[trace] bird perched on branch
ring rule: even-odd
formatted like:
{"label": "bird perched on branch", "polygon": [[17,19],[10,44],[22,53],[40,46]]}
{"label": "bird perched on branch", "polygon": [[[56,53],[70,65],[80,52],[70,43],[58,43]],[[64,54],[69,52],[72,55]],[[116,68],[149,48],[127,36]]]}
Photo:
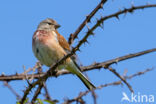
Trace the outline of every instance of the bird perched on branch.
{"label": "bird perched on branch", "polygon": [[[33,36],[32,47],[34,54],[39,61],[43,64],[49,67],[56,63],[57,62],[61,59],[68,53],[70,52],[70,47],[68,43],[63,36],[59,34],[57,30],[60,26],[55,20],[48,18],[40,22],[36,31]],[[67,58],[64,62],[63,64],[59,65],[57,69],[65,69],[78,76],[78,77],[85,85],[89,90],[91,90],[96,87],[81,73],[80,68],[72,58]]]}

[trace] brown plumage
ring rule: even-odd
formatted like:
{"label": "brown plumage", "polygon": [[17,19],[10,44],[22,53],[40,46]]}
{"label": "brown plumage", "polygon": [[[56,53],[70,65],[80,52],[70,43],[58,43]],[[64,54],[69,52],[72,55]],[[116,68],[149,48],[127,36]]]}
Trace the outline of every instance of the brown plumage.
{"label": "brown plumage", "polygon": [[57,38],[61,47],[66,50],[70,51],[70,47],[68,43],[65,38],[61,35],[59,34],[57,30],[55,30],[56,34],[57,34]]}

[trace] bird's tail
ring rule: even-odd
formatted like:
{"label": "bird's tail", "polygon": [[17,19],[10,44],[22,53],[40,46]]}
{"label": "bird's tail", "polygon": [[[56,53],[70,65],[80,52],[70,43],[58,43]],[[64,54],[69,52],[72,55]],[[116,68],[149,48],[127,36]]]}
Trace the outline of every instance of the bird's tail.
{"label": "bird's tail", "polygon": [[80,75],[77,75],[79,79],[83,82],[86,87],[90,90],[94,89],[96,87],[84,76],[81,72]]}
{"label": "bird's tail", "polygon": [[77,63],[71,60],[69,64],[67,66],[67,70],[68,70],[74,74],[76,74],[79,79],[83,82],[86,87],[90,90],[94,89],[95,87],[82,73],[80,70],[80,67],[76,64]]}

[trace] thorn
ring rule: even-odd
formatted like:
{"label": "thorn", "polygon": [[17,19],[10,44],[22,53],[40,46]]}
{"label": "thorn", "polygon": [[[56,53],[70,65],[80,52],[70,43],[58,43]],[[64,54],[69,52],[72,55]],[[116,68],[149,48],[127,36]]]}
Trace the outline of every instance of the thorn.
{"label": "thorn", "polygon": [[97,19],[96,17],[97,23],[99,21],[98,17]]}
{"label": "thorn", "polygon": [[[130,13],[133,13],[134,9],[132,9],[128,12]],[[132,8],[133,8],[133,7],[132,6]]]}
{"label": "thorn", "polygon": [[114,16],[119,20],[120,20],[118,15]]}
{"label": "thorn", "polygon": [[77,51],[81,52],[82,51],[78,48],[77,47]]}
{"label": "thorn", "polygon": [[86,44],[87,42],[89,44],[88,40],[86,40]]}
{"label": "thorn", "polygon": [[116,59],[115,62],[116,66],[118,64],[119,60],[120,59]]}
{"label": "thorn", "polygon": [[101,9],[103,9],[103,2],[100,6]]}
{"label": "thorn", "polygon": [[91,15],[86,15],[86,20],[87,18],[89,23],[90,22],[90,18],[89,20],[90,16]]}
{"label": "thorn", "polygon": [[1,76],[5,76],[5,74],[6,73],[2,72]]}
{"label": "thorn", "polygon": [[86,15],[87,20],[89,17],[89,15]]}
{"label": "thorn", "polygon": [[103,11],[104,10],[103,5],[102,3],[100,6],[100,7]]}
{"label": "thorn", "polygon": [[103,30],[104,28],[104,26],[102,22],[100,25],[100,26]]}
{"label": "thorn", "polygon": [[119,9],[120,13],[122,11],[120,7]]}
{"label": "thorn", "polygon": [[99,27],[100,26],[101,28],[101,24],[99,19],[97,17],[96,19]]}
{"label": "thorn", "polygon": [[101,8],[104,12],[104,8],[102,7]]}
{"label": "thorn", "polygon": [[86,25],[89,32],[90,28],[87,23]]}
{"label": "thorn", "polygon": [[125,78],[128,71],[129,70],[125,69],[123,75],[124,79]]}
{"label": "thorn", "polygon": [[31,86],[31,84],[27,78],[26,80],[29,86]]}
{"label": "thorn", "polygon": [[[104,28],[104,22],[101,22],[100,26],[103,30]],[[102,14],[101,16],[101,20],[103,18]]]}
{"label": "thorn", "polygon": [[126,10],[128,9],[124,7],[124,8],[125,13],[129,12]]}
{"label": "thorn", "polygon": [[94,34],[92,30],[90,33],[90,34],[94,36],[95,34],[95,32]]}
{"label": "thorn", "polygon": [[92,23],[90,19],[88,22],[88,23]]}
{"label": "thorn", "polygon": [[126,7],[122,7],[125,8],[123,9],[127,11],[127,8]]}
{"label": "thorn", "polygon": [[124,11],[125,9],[124,16],[125,17],[127,13],[127,9],[125,7]]}

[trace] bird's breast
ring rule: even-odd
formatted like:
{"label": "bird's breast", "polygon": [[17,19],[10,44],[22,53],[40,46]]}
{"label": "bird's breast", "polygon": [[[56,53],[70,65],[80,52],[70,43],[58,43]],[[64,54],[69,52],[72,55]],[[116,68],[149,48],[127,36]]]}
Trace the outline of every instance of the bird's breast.
{"label": "bird's breast", "polygon": [[56,63],[59,59],[63,57],[65,53],[64,53],[59,44],[56,38],[56,34],[55,36],[51,31],[51,33],[40,31],[42,32],[38,31],[34,34],[33,39],[33,51],[38,60],[43,64],[47,65],[45,66],[50,66],[54,63]]}

